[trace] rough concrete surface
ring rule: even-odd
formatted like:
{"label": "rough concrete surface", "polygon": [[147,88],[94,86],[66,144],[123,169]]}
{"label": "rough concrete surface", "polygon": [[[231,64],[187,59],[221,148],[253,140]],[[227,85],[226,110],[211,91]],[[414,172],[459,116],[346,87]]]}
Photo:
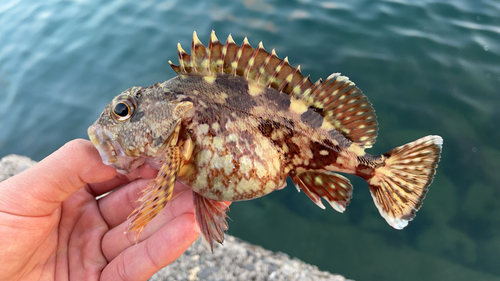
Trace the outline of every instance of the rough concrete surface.
{"label": "rough concrete surface", "polygon": [[316,266],[311,265],[297,259],[292,259],[287,255],[283,253],[266,250],[261,247],[247,243],[230,235],[226,235],[224,246],[216,244],[213,253],[206,249],[201,239],[197,240],[182,256],[169,266],[165,267],[152,277],[149,281],[180,280],[282,280],[320,280],[345,281],[346,279],[342,276],[319,270]]}
{"label": "rough concrete surface", "polygon": [[[216,243],[213,253],[206,249],[200,238],[178,259],[170,265],[157,272],[149,281],[184,280],[280,280],[318,280],[349,281],[340,275],[335,275],[325,271],[321,271],[315,266],[306,263],[295,258],[291,259],[288,255],[263,249],[262,247],[250,244],[227,234],[223,246]],[[0,159],[0,182],[27,169],[36,163],[28,157],[16,155],[9,155]]]}
{"label": "rough concrete surface", "polygon": [[36,162],[25,156],[15,155],[8,155],[0,159],[0,182],[21,172],[25,170],[35,164]]}

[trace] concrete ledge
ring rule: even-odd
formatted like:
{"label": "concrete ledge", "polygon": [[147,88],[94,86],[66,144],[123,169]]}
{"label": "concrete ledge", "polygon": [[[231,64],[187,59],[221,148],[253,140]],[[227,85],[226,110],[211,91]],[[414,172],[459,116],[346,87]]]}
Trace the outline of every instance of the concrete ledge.
{"label": "concrete ledge", "polygon": [[181,280],[284,280],[319,280],[346,281],[345,277],[338,275],[334,275],[325,271],[321,271],[315,266],[306,263],[295,258],[291,259],[288,255],[280,252],[273,252],[262,248],[262,247],[250,244],[232,236],[226,234],[225,238],[224,247],[216,243],[213,254],[206,249],[201,239],[199,239],[178,259],[175,262],[161,270],[150,279],[150,281]]}
{"label": "concrete ledge", "polygon": [[9,155],[0,159],[0,182],[21,172],[27,169],[36,163],[36,162],[25,156],[15,155]]}
{"label": "concrete ledge", "polygon": [[[340,275],[335,275],[325,271],[321,271],[315,266],[306,263],[295,258],[291,259],[287,254],[266,250],[259,246],[253,245],[226,234],[224,246],[215,243],[214,254],[207,250],[199,238],[182,256],[170,265],[157,272],[149,281],[184,280],[281,280],[316,280],[349,281]],[[9,155],[0,159],[0,182],[27,169],[36,163],[28,157],[16,155]]]}

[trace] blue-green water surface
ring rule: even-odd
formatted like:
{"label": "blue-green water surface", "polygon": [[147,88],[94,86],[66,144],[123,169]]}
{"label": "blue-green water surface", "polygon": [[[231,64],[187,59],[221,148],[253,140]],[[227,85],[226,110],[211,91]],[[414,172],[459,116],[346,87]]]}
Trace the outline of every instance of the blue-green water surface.
{"label": "blue-green water surface", "polygon": [[167,62],[177,60],[176,42],[189,49],[192,32],[196,30],[201,40],[207,44],[210,31],[214,29],[222,42],[230,32],[239,44],[246,35],[254,47],[262,40],[268,50],[275,48],[280,57],[288,56],[293,66],[300,64],[303,73],[310,73],[313,81],[337,71],[348,76],[364,91],[376,109],[380,126],[378,141],[368,152],[378,154],[428,134],[440,134],[444,139],[443,153],[436,178],[418,215],[403,231],[393,230],[378,214],[364,181],[350,176],[355,188],[353,200],[343,215],[330,208],[322,210],[291,186],[260,199],[232,204],[229,233],[272,250],[284,252],[329,271],[357,280],[500,280],[500,63],[500,2],[488,0],[426,1],[389,0],[315,1],[310,0],[178,1],[157,1],[87,0],[59,1],[5,0],[0,3],[0,156],[12,153],[23,154],[39,160],[73,138],[87,138],[86,131],[113,96],[132,86],[146,86],[172,78],[175,74]]}

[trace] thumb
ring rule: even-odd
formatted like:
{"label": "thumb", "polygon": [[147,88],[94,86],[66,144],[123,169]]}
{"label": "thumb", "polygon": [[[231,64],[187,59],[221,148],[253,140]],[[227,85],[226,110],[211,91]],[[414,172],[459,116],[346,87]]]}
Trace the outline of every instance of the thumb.
{"label": "thumb", "polygon": [[88,183],[93,183],[105,181],[114,177],[117,173],[115,169],[102,163],[101,159],[98,152],[88,140],[78,139],[69,142],[59,149],[32,167],[0,184],[0,211],[4,211],[15,214],[30,216],[41,216],[50,214],[56,210],[68,197]]}

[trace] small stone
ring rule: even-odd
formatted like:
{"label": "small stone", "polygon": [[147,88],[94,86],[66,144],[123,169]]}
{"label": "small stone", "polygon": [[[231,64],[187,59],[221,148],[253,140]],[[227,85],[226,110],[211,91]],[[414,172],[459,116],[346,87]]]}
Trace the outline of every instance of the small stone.
{"label": "small stone", "polygon": [[202,269],[201,270],[197,275],[197,277],[203,280],[203,279],[207,279],[213,273],[218,271],[218,269],[217,268],[212,266],[213,267],[206,267]]}
{"label": "small stone", "polygon": [[246,264],[245,268],[249,271],[253,271],[255,267],[254,266],[253,264]]}
{"label": "small stone", "polygon": [[195,281],[197,277],[197,276],[200,271],[201,270],[199,266],[196,266],[196,267],[188,271],[188,280],[193,281]]}

